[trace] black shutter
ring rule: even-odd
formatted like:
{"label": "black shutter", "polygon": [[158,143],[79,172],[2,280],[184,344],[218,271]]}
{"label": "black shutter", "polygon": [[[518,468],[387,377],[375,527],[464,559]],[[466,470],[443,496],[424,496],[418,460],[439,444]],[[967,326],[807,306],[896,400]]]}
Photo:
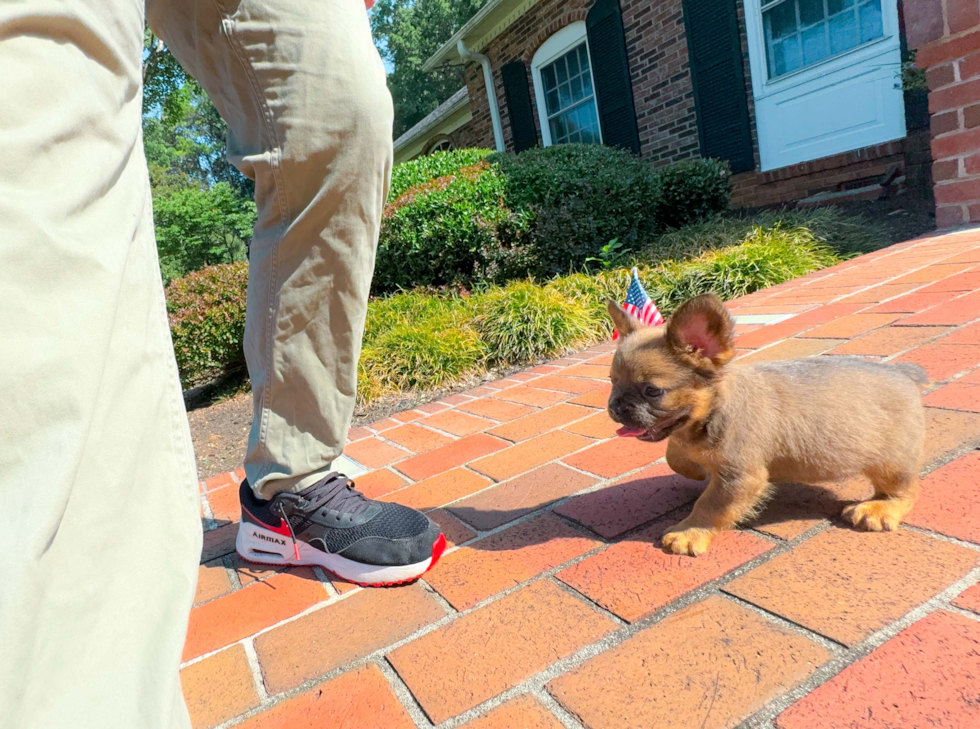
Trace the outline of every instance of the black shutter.
{"label": "black shutter", "polygon": [[587,34],[603,143],[609,146],[622,147],[638,155],[640,147],[622,17],[618,0],[596,0],[586,19]]}
{"label": "black shutter", "polygon": [[745,172],[754,169],[754,163],[743,62],[737,20],[735,0],[684,0],[683,4],[700,141],[701,156],[728,160],[734,173]]}
{"label": "black shutter", "polygon": [[511,127],[515,152],[520,152],[537,146],[538,141],[536,128],[534,122],[526,66],[521,60],[505,64],[501,69],[501,73]]}

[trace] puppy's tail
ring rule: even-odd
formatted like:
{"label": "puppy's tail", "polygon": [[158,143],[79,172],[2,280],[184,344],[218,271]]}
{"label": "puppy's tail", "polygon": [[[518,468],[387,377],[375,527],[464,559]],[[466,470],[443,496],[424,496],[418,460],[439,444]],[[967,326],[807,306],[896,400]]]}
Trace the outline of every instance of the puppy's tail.
{"label": "puppy's tail", "polygon": [[926,386],[929,382],[929,378],[924,368],[916,364],[905,362],[903,363],[891,363],[890,366],[904,375],[921,387]]}

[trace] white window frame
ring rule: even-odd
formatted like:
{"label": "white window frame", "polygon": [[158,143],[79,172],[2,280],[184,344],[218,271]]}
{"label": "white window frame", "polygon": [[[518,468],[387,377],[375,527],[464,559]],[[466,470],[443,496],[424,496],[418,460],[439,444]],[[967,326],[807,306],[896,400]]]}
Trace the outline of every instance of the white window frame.
{"label": "white window frame", "polygon": [[595,75],[591,60],[591,54],[588,43],[585,21],[577,21],[564,27],[548,38],[537,50],[531,60],[531,70],[538,116],[543,146],[547,147],[553,144],[550,131],[543,83],[540,70],[584,42],[593,86],[593,103],[596,108],[596,115],[599,120],[598,133],[600,143],[602,143],[601,119],[599,115],[595,89]]}

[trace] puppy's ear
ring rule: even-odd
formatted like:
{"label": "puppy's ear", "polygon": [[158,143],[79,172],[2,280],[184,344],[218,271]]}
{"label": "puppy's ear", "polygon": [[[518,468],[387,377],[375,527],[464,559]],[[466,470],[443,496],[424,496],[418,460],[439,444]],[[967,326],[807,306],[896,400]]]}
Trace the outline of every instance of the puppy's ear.
{"label": "puppy's ear", "polygon": [[717,368],[725,364],[734,356],[734,322],[719,298],[712,294],[703,294],[684,303],[673,315],[667,325],[666,342],[678,354],[707,359]]}
{"label": "puppy's ear", "polygon": [[607,308],[609,313],[620,336],[624,338],[633,332],[645,326],[642,322],[628,313],[624,308],[614,301],[607,299]]}

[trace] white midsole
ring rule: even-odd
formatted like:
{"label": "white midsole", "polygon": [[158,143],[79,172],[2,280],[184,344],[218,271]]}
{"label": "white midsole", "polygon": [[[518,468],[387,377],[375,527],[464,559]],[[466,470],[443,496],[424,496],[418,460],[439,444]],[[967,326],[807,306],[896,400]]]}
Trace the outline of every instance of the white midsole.
{"label": "white midsole", "polygon": [[299,549],[299,561],[295,556],[291,538],[244,521],[239,526],[236,542],[236,551],[245,560],[267,564],[279,564],[297,566],[319,566],[344,579],[354,582],[374,584],[400,582],[416,578],[426,572],[431,563],[431,558],[415,564],[392,566],[382,566],[365,564],[322,551],[302,541],[297,541],[296,545]]}

